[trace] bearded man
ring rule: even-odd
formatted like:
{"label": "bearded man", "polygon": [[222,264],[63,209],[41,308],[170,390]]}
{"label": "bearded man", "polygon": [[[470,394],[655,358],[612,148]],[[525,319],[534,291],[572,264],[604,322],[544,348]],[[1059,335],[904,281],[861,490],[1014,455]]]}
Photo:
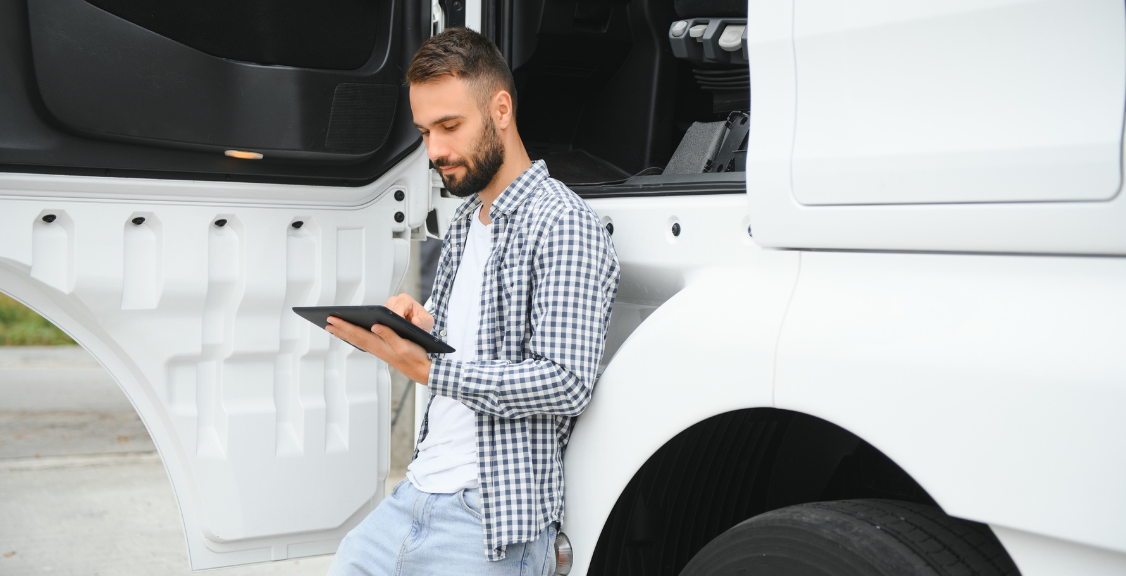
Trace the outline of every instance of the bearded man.
{"label": "bearded man", "polygon": [[467,199],[454,216],[444,241],[428,310],[405,293],[387,300],[390,308],[449,343],[457,352],[433,356],[383,326],[357,327],[333,317],[328,331],[389,363],[416,382],[429,386],[430,400],[407,477],[341,542],[330,575],[551,575],[555,570],[554,542],[563,514],[563,454],[576,418],[590,401],[619,279],[619,265],[609,237],[596,214],[564,184],[549,177],[543,161],[531,162],[515,124],[516,92],[512,75],[497,47],[480,33],[453,27],[428,40],[416,54],[406,76],[414,122],[422,134],[429,157],[452,194]]}

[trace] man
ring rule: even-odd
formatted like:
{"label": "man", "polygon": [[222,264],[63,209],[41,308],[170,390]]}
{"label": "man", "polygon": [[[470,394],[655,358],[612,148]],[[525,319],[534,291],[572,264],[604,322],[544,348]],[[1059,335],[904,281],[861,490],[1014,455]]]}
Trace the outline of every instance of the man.
{"label": "man", "polygon": [[590,400],[619,278],[619,266],[608,235],[591,209],[562,183],[550,178],[542,161],[531,162],[515,126],[516,96],[512,75],[498,49],[486,37],[461,27],[437,35],[421,46],[407,73],[412,111],[431,160],[451,193],[467,199],[455,214],[443,243],[429,310],[405,294],[390,298],[387,306],[450,343],[456,353],[428,356],[421,348],[378,324],[369,330],[332,318],[328,331],[388,362],[414,381],[429,386],[430,401],[407,478],[342,542],[329,574],[475,574],[550,575],[554,570],[554,538],[563,514],[563,454],[575,420]]}

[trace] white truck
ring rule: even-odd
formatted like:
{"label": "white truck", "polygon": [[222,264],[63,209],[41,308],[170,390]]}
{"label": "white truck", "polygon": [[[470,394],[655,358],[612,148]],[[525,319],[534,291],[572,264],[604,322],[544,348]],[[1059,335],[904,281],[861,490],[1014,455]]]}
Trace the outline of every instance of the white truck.
{"label": "white truck", "polygon": [[191,566],[200,569],[325,554],[381,500],[389,464],[390,381],[386,365],[333,339],[290,312],[292,306],[381,303],[398,289],[416,238],[444,230],[451,202],[433,182],[400,78],[423,38],[440,26],[469,25],[493,37],[515,71],[521,131],[530,153],[587,200],[610,229],[623,270],[602,372],[566,452],[566,532],[574,550],[572,574],[948,574],[1103,575],[1126,574],[1126,201],[1123,195],[1123,129],[1126,104],[1126,10],[1121,0],[631,0],[626,1],[388,0],[281,6],[201,0],[152,3],[136,0],[16,0],[0,7],[0,288],[60,326],[111,371],[142,417],[166,465],[182,514]]}

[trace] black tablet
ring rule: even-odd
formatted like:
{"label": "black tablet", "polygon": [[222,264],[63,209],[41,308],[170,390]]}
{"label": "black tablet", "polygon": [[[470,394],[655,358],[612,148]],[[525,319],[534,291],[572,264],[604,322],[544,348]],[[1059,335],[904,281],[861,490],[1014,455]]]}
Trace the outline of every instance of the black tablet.
{"label": "black tablet", "polygon": [[377,323],[392,329],[401,337],[420,345],[427,353],[446,353],[455,352],[454,348],[385,307],[377,306],[333,306],[311,307],[293,307],[294,312],[322,329],[328,326],[328,316],[334,316],[362,328],[369,329]]}

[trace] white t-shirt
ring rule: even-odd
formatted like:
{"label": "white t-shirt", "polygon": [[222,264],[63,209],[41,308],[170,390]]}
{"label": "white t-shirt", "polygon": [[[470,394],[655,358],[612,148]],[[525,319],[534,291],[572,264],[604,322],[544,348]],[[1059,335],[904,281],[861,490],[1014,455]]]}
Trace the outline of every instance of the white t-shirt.
{"label": "white t-shirt", "polygon": [[[459,401],[445,396],[437,395],[429,406],[427,436],[419,446],[418,457],[408,466],[407,477],[418,490],[430,493],[453,493],[465,488],[478,488],[475,413]],[[461,261],[458,267],[449,299],[446,340],[456,351],[446,355],[450,360],[467,361],[476,360],[476,344],[481,307],[480,302],[485,264],[491,251],[491,224],[487,226],[480,222],[479,209],[471,218],[471,223]]]}

